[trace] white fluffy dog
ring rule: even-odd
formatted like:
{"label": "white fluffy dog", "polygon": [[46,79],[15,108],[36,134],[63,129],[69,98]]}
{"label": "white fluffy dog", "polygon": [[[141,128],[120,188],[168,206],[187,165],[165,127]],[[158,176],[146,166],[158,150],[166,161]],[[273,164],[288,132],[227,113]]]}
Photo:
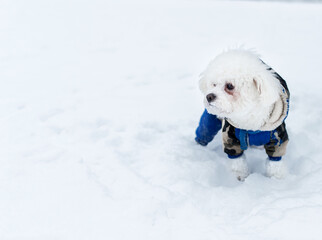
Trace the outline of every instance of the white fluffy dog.
{"label": "white fluffy dog", "polygon": [[[197,136],[196,141],[202,145],[205,145],[212,140],[222,125],[224,150],[228,155],[228,157],[234,159],[232,168],[237,176],[241,181],[249,175],[248,168],[242,152],[249,146],[254,146],[264,145],[269,159],[267,162],[267,175],[281,178],[285,175],[286,170],[281,158],[285,153],[288,137],[286,130],[284,121],[288,114],[289,98],[289,92],[285,81],[272,68],[267,65],[255,54],[250,51],[238,49],[236,50],[230,50],[219,55],[210,63],[202,75],[199,83],[200,89],[204,95],[204,103],[206,110],[201,118],[199,126],[196,132]],[[218,119],[223,120],[223,125],[220,124]]]}

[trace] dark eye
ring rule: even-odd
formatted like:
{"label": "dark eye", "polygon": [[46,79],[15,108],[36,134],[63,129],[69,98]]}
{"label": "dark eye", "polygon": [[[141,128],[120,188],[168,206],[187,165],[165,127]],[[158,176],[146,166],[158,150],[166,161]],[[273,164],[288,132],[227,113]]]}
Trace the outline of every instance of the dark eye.
{"label": "dark eye", "polygon": [[213,84],[213,87],[216,87],[216,84]]}
{"label": "dark eye", "polygon": [[234,87],[231,83],[227,83],[225,87],[226,87],[226,89],[230,91],[234,89]]}

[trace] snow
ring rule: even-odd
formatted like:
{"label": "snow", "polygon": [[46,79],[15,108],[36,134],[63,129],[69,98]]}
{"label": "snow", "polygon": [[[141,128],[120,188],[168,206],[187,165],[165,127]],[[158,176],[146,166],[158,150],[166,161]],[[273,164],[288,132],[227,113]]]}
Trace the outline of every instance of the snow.
{"label": "snow", "polygon": [[[322,104],[320,75],[322,50],[322,5],[301,3],[205,1],[94,1],[59,0],[53,1],[7,1],[0,2],[0,121],[0,240],[22,240],[153,239],[248,239],[320,239],[322,232],[322,163],[320,145],[322,138]],[[264,60],[286,79],[291,93],[291,105],[287,125],[290,141],[285,159],[289,174],[282,180],[264,177],[266,155],[263,150],[249,149],[246,153],[251,173],[244,182],[237,181],[229,168],[230,163],[222,150],[220,134],[205,148],[194,143],[194,132],[203,109],[202,96],[198,89],[198,76],[214,56],[229,47],[242,45],[258,50]]]}

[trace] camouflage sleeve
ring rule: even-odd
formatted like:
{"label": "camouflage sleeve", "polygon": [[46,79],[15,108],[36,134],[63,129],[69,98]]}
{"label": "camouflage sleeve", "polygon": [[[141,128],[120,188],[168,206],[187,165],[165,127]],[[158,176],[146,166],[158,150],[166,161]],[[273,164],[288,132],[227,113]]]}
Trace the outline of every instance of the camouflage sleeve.
{"label": "camouflage sleeve", "polygon": [[224,147],[224,152],[229,155],[227,156],[230,158],[235,158],[240,157],[243,153],[243,151],[240,146],[240,142],[235,135],[235,127],[228,123],[229,122],[225,120],[222,132],[222,135]]}
{"label": "camouflage sleeve", "polygon": [[271,138],[269,143],[265,145],[264,146],[267,154],[270,160],[277,161],[281,160],[282,156],[286,153],[286,148],[289,140],[284,121],[276,130],[272,132]]}

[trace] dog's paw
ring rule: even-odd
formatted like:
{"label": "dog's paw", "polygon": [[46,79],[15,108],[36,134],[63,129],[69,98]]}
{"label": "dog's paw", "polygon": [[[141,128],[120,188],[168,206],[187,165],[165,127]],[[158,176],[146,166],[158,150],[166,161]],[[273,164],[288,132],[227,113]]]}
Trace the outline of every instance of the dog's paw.
{"label": "dog's paw", "polygon": [[277,161],[272,161],[268,159],[266,162],[266,176],[271,177],[273,177],[279,179],[283,179],[287,174],[287,168],[283,160]]}
{"label": "dog's paw", "polygon": [[249,171],[248,166],[246,160],[244,156],[237,158],[232,160],[232,163],[231,168],[233,172],[239,181],[244,181],[247,177],[249,175]]}

